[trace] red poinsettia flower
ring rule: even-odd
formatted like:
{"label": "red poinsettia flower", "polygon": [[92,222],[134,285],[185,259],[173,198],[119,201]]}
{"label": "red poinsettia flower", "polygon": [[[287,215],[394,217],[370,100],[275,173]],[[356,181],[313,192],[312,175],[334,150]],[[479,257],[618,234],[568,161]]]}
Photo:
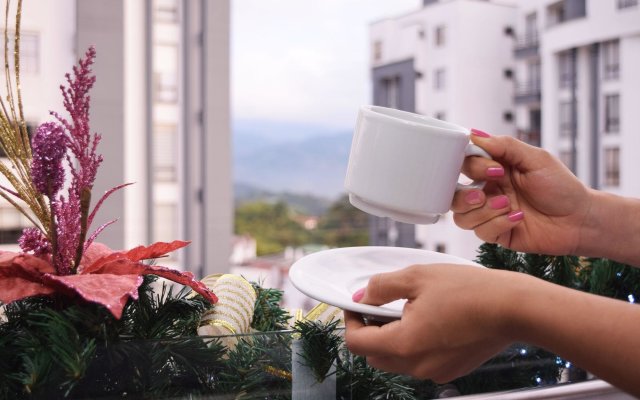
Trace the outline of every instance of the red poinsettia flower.
{"label": "red poinsettia flower", "polygon": [[187,245],[189,242],[175,240],[171,243],[159,242],[146,247],[142,246],[126,251],[115,251],[100,243],[92,243],[84,253],[76,274],[66,275],[58,275],[51,262],[31,254],[10,252],[0,252],[0,302],[8,303],[31,296],[59,293],[72,295],[76,294],[85,300],[103,305],[117,318],[121,317],[125,305],[129,298],[138,299],[138,288],[142,283],[142,276],[150,273],[190,287],[210,302],[215,303],[219,299],[201,282],[196,280],[191,272],[183,272],[160,266],[143,265],[142,260],[155,259]]}

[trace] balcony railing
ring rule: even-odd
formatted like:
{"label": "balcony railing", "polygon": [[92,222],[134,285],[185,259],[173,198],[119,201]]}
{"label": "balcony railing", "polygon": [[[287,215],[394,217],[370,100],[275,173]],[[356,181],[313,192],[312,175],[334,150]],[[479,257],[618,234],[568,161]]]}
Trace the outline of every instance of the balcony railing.
{"label": "balcony railing", "polygon": [[516,85],[515,94],[515,100],[516,104],[526,104],[539,103],[541,99],[541,90],[539,82],[528,82],[526,83],[520,83]]}
{"label": "balcony railing", "polygon": [[518,37],[515,43],[514,52],[515,57],[520,58],[524,58],[533,56],[538,55],[539,45],[539,38],[537,34],[532,35],[527,35]]}

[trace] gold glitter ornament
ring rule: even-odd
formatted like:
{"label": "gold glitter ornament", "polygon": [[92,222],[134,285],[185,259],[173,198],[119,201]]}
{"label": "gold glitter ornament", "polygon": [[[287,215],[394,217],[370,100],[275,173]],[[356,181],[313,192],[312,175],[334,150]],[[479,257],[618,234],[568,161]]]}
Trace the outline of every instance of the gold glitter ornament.
{"label": "gold glitter ornament", "polygon": [[201,281],[218,296],[218,301],[213,308],[203,314],[198,331],[199,336],[221,336],[223,344],[230,348],[235,346],[238,339],[232,335],[251,333],[251,324],[254,313],[257,294],[251,283],[239,275],[229,274],[215,274],[205,277]]}
{"label": "gold glitter ornament", "polygon": [[[50,239],[50,224],[51,216],[45,197],[32,185],[31,172],[31,160],[32,156],[29,136],[24,118],[20,79],[20,37],[22,9],[22,0],[17,1],[15,20],[15,34],[13,42],[13,51],[10,52],[9,28],[10,2],[7,0],[5,12],[4,45],[5,94],[0,97],[0,147],[4,152],[9,162],[8,165],[0,162],[0,172],[10,184],[10,188],[0,187],[0,196],[24,215]],[[9,61],[13,54],[14,69],[12,74]],[[15,91],[13,79],[15,79]]]}

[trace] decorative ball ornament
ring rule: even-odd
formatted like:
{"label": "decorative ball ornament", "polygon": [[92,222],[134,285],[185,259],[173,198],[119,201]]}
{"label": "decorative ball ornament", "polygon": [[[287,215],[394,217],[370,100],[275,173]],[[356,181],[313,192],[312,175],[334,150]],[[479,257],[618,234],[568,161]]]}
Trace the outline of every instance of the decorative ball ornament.
{"label": "decorative ball ornament", "polygon": [[253,286],[244,278],[238,275],[230,274],[215,274],[204,277],[202,281],[209,289],[218,293],[218,301],[212,309],[203,314],[198,331],[199,336],[220,336],[227,347],[232,347],[238,341],[233,335],[245,334],[251,332],[251,323],[253,318],[257,294]]}

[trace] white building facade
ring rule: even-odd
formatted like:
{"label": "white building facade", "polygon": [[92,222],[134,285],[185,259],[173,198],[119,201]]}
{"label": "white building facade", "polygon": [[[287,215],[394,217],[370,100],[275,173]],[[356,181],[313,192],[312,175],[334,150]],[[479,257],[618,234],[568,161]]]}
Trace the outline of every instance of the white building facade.
{"label": "white building facade", "polygon": [[[59,1],[31,0],[24,2],[21,57],[23,99],[28,124],[34,127],[49,119],[48,110],[64,111],[58,87],[64,80],[64,76],[90,45],[96,45],[97,57],[94,69],[98,79],[92,91],[91,128],[104,136],[99,148],[105,159],[99,172],[94,189],[95,202],[104,191],[125,182],[136,183],[110,197],[96,217],[96,225],[118,217],[118,222],[107,228],[98,239],[115,249],[128,248],[157,241],[190,240],[192,244],[161,264],[189,270],[200,276],[229,270],[233,214],[230,129],[229,44],[230,0],[184,2],[177,0],[145,0],[137,1],[63,0]],[[15,237],[28,222],[2,201],[0,211],[0,241],[7,246],[15,242]]]}
{"label": "white building facade", "polygon": [[[507,2],[468,0],[450,0],[446,1],[426,1],[422,8],[409,14],[376,22],[370,26],[371,61],[373,85],[373,102],[378,105],[402,109],[446,120],[471,128],[476,128],[498,134],[515,134],[515,127],[513,101],[514,73],[513,48],[513,25],[516,13],[515,7]],[[390,220],[372,217],[370,239],[372,244],[418,247],[474,259],[480,242],[473,233],[457,228],[448,213],[435,225],[415,226],[397,223]]]}
{"label": "white building facade", "polygon": [[[536,105],[520,93],[515,94],[519,132],[534,132],[541,126],[541,145],[561,159],[587,185],[614,193],[636,197],[640,196],[640,181],[634,171],[638,166],[636,152],[640,147],[640,139],[635,132],[640,120],[640,114],[637,110],[640,102],[640,7],[637,0],[567,0],[561,1],[539,0],[521,1],[518,8],[517,31],[522,45],[516,48],[517,74],[527,85],[539,88],[539,121],[533,121],[531,111]],[[535,46],[525,46],[526,41]]]}
{"label": "white building facade", "polygon": [[[513,135],[532,144],[543,147],[558,157],[588,186],[619,194],[640,197],[640,182],[632,171],[638,167],[636,153],[640,147],[640,137],[633,132],[640,122],[640,73],[640,7],[637,0],[521,0],[514,2],[459,0],[425,0],[422,8],[410,14],[374,23],[370,26],[371,61],[374,103],[416,112],[497,134]],[[407,226],[388,220],[372,218],[371,244],[420,247],[474,259],[480,241],[470,233],[455,227],[449,214],[433,226]]]}

